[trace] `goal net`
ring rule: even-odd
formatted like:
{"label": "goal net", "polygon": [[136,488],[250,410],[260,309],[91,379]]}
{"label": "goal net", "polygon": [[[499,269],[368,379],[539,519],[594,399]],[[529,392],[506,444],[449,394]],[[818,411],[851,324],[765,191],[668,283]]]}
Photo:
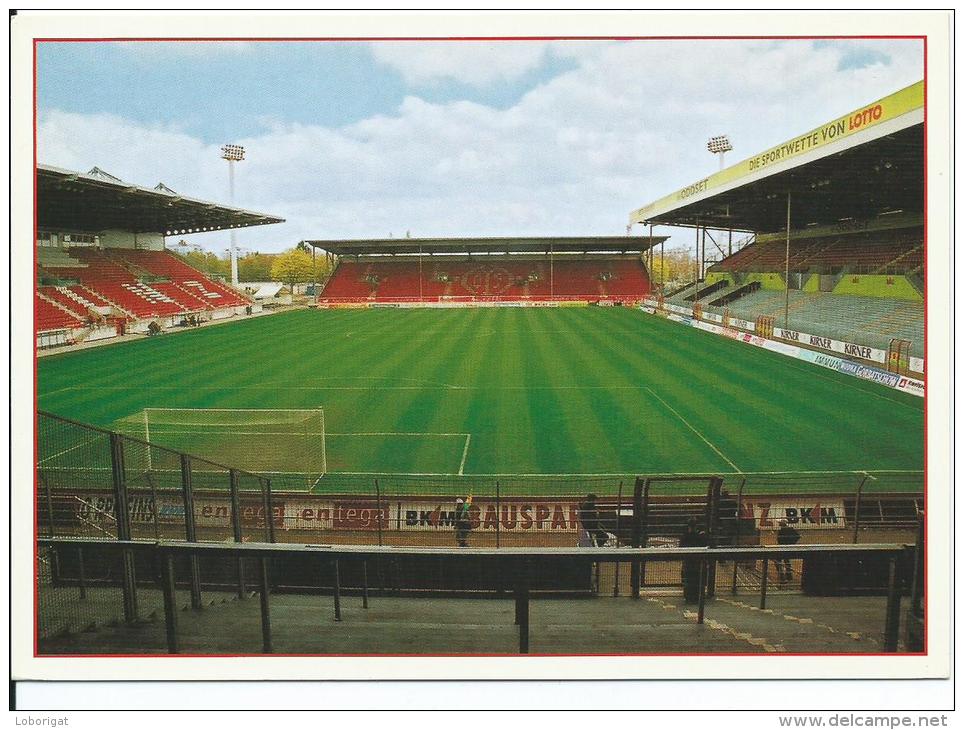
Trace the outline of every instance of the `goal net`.
{"label": "goal net", "polygon": [[[309,489],[327,470],[324,413],[322,409],[188,409],[148,408],[116,422],[118,431],[158,446],[190,454],[226,467],[239,469],[270,477],[274,489]],[[148,472],[157,467],[152,461],[151,449],[147,449],[139,458],[139,467]]]}

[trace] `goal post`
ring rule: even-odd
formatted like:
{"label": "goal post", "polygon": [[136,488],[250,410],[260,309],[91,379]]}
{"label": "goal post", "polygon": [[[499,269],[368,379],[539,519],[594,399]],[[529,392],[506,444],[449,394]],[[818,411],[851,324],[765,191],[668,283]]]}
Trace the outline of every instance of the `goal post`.
{"label": "goal post", "polygon": [[[147,408],[115,423],[119,432],[161,447],[190,454],[226,467],[240,469],[271,478],[274,489],[309,488],[328,471],[324,409],[206,409]],[[149,471],[152,467],[149,457],[141,466]]]}

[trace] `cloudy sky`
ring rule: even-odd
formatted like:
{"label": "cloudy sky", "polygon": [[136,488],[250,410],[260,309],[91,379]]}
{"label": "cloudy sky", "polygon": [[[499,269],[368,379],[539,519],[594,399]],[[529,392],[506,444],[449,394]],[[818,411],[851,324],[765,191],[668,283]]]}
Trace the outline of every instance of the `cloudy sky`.
{"label": "cloudy sky", "polygon": [[[735,162],[923,78],[922,42],[911,40],[813,41],[642,41],[358,42],[41,43],[38,48],[39,162],[85,172],[95,165],[125,180],[150,187],[159,181],[188,196],[227,202],[227,169],[218,152],[222,143],[244,144],[249,157],[237,167],[237,205],[285,217],[286,224],[241,230],[238,244],[259,251],[281,251],[302,239],[401,236],[540,235],[622,235],[631,210],[715,171],[718,162],[704,149],[707,137],[726,132],[736,148],[727,161]],[[187,238],[211,250],[224,250],[226,233],[208,233]]]}

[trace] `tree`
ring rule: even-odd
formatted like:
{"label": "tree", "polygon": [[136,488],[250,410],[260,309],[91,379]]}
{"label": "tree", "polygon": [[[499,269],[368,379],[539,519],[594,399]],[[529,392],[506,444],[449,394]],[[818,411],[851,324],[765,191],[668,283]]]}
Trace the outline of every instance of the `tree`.
{"label": "tree", "polygon": [[271,280],[272,277],[271,272],[273,261],[276,256],[254,252],[239,258],[238,262],[239,280],[246,282],[263,282]]}
{"label": "tree", "polygon": [[696,262],[691,252],[683,249],[671,249],[665,251],[662,257],[659,250],[654,252],[652,269],[650,276],[654,282],[682,282],[693,281],[696,275]]}
{"label": "tree", "polygon": [[311,282],[313,278],[312,262],[310,253],[295,248],[275,256],[271,268],[271,279],[286,284],[293,292],[295,284]]}
{"label": "tree", "polygon": [[209,252],[196,250],[183,253],[174,251],[173,253],[189,265],[208,275],[222,276],[226,278],[230,273],[230,262],[226,259],[220,259],[216,254]]}
{"label": "tree", "polygon": [[331,272],[331,267],[327,257],[322,255],[317,255],[315,261],[315,265],[313,281],[320,284],[326,281]]}

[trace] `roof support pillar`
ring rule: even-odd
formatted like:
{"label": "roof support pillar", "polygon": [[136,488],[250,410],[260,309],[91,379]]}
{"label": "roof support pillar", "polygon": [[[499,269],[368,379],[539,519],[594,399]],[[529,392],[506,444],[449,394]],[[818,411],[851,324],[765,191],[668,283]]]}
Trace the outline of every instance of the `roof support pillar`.
{"label": "roof support pillar", "polygon": [[554,266],[553,247],[550,243],[549,253],[550,273],[550,299],[554,298]]}
{"label": "roof support pillar", "polygon": [[694,255],[695,261],[695,267],[694,284],[698,283],[699,277],[699,253],[700,231],[700,226],[698,222],[695,231],[695,251]]}
{"label": "roof support pillar", "polygon": [[785,308],[784,329],[789,329],[789,267],[790,245],[791,206],[791,194],[788,190],[786,200],[786,236],[785,259]]}
{"label": "roof support pillar", "polygon": [[709,238],[711,242],[716,248],[720,254],[725,256],[725,253],[719,243],[717,243],[714,237],[705,230],[705,235]]}
{"label": "roof support pillar", "polygon": [[665,274],[665,241],[661,241],[660,245],[661,247],[661,257],[660,280],[660,294],[664,294],[665,288],[664,284]]}
{"label": "roof support pillar", "polygon": [[700,263],[698,280],[704,279],[705,273],[706,244],[707,233],[707,229],[705,225],[702,230],[701,251],[701,256]]}
{"label": "roof support pillar", "polygon": [[650,279],[652,282],[653,270],[653,266],[655,254],[652,240],[653,236],[653,226],[651,222],[649,225],[649,244],[650,262],[649,273]]}

